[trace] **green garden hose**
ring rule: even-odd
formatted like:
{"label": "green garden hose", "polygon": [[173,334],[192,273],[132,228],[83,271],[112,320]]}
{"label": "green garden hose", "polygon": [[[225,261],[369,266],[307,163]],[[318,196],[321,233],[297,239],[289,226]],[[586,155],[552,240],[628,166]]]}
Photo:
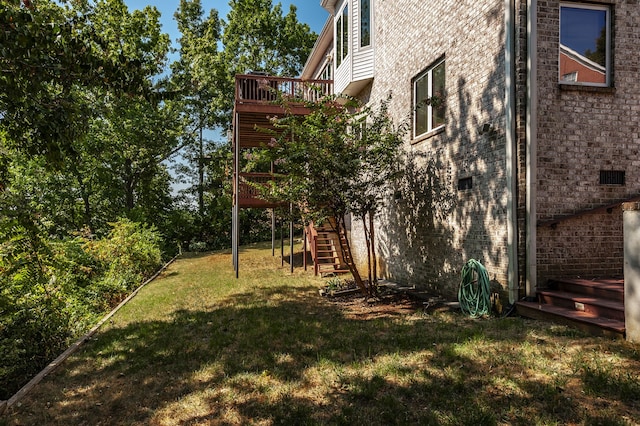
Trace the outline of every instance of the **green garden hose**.
{"label": "green garden hose", "polygon": [[482,264],[478,261],[474,259],[470,259],[462,268],[461,277],[461,282],[458,294],[459,303],[462,311],[474,318],[489,314],[491,310],[490,291],[490,286],[488,273]]}

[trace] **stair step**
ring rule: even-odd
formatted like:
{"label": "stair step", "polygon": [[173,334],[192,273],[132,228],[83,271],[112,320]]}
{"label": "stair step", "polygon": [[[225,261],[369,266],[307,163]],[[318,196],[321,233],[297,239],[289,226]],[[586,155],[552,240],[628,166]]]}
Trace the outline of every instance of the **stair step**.
{"label": "stair step", "polygon": [[557,290],[608,299],[624,302],[624,281],[620,279],[589,280],[584,279],[554,279],[549,281],[549,287]]}
{"label": "stair step", "polygon": [[332,270],[320,271],[321,276],[324,276],[324,274],[346,274],[350,273],[350,270],[346,269],[335,269],[337,270]]}
{"label": "stair step", "polygon": [[591,313],[562,307],[534,302],[517,302],[516,305],[518,313],[525,317],[544,320],[550,320],[572,326],[597,335],[604,335],[613,337],[624,338],[625,326],[624,321],[600,317]]}
{"label": "stair step", "polygon": [[538,292],[538,298],[542,303],[590,313],[599,316],[624,321],[624,303],[618,301],[593,297],[569,292],[548,290],[543,290]]}

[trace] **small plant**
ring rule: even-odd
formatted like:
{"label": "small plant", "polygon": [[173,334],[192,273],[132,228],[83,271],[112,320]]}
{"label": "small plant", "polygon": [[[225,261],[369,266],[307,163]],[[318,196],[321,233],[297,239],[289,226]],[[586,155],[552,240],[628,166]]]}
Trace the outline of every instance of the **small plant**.
{"label": "small plant", "polygon": [[198,241],[192,240],[189,244],[189,251],[196,252],[204,252],[208,250],[208,246],[206,242],[202,241]]}
{"label": "small plant", "polygon": [[330,292],[331,291],[339,290],[343,285],[342,279],[338,277],[332,277],[327,280],[327,288]]}

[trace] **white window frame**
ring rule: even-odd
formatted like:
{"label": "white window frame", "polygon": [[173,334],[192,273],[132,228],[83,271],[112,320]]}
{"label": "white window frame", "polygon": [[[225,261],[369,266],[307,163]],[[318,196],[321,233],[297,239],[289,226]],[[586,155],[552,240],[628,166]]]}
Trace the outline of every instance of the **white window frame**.
{"label": "white window frame", "polygon": [[[445,59],[444,57],[434,63],[415,77],[412,81],[412,103],[413,107],[412,118],[412,135],[414,139],[428,134],[434,131],[444,129],[445,123],[439,125],[435,127],[433,125],[433,107],[430,105],[418,105],[423,101],[418,99],[417,98],[418,93],[417,86],[418,82],[427,77],[428,91],[428,97],[430,98],[434,96],[433,89],[433,70],[439,66],[445,64],[445,88],[446,86],[446,68]],[[419,108],[427,108],[427,129],[423,132],[417,134],[417,125],[418,115],[417,113]],[[444,98],[441,102],[445,102]],[[444,96],[446,99],[446,94]]]}
{"label": "white window frame", "polygon": [[329,56],[325,61],[318,77],[322,80],[333,80],[333,61]]}
{"label": "white window frame", "polygon": [[[350,30],[349,7],[349,2],[347,1],[335,16],[334,24],[335,38],[334,36],[335,44],[335,59],[336,69],[340,67],[344,63],[345,63],[349,55],[350,49],[349,41],[351,32]],[[343,38],[346,34],[346,40]]]}
{"label": "white window frame", "polygon": [[[605,83],[572,81],[568,79],[564,81],[558,71],[558,80],[559,84],[568,85],[597,86],[595,87],[611,87],[611,82],[612,69],[611,56],[613,44],[611,27],[612,29],[611,19],[612,9],[610,5],[604,4],[592,4],[565,2],[561,2],[559,6],[559,33],[558,45],[561,46],[561,41],[560,37],[562,32],[562,9],[567,8],[605,11],[606,45],[605,72]],[[558,56],[558,66],[560,70],[561,52],[559,47]]]}

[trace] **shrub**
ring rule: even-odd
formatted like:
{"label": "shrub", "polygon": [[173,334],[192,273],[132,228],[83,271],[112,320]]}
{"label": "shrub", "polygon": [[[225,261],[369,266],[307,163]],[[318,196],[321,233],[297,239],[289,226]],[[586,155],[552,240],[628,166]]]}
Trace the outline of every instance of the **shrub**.
{"label": "shrub", "polygon": [[85,332],[99,315],[116,305],[135,287],[157,270],[161,263],[160,236],[156,229],[124,219],[111,225],[112,229],[106,238],[96,241],[81,237],[59,241],[46,236],[37,220],[23,224],[8,220],[0,223],[0,309],[0,400],[7,399],[36,373],[66,348],[70,341]]}
{"label": "shrub", "polygon": [[102,264],[105,268],[104,279],[111,280],[117,282],[124,280],[126,289],[130,289],[144,279],[152,275],[162,263],[162,257],[160,248],[161,238],[157,230],[144,224],[136,223],[126,219],[111,224],[112,228],[107,237],[89,245],[89,249]]}

